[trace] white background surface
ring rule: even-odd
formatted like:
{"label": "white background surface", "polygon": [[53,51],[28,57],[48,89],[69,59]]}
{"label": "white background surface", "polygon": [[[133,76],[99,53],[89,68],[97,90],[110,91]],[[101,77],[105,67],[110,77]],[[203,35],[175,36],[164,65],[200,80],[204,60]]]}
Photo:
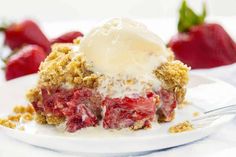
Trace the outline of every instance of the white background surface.
{"label": "white background surface", "polygon": [[[0,0],[0,18],[12,19],[16,19],[28,17],[32,17],[40,21],[46,34],[52,37],[63,32],[73,29],[78,29],[87,32],[93,25],[99,21],[93,19],[103,19],[118,16],[132,17],[140,19],[149,18],[142,21],[147,24],[149,28],[158,34],[164,41],[168,41],[171,35],[175,34],[176,30],[176,25],[177,9],[181,0],[96,0],[30,0]],[[179,147],[151,153],[145,156],[172,157],[177,156],[200,157],[219,157],[223,156],[232,157],[236,157],[236,119],[235,119],[213,135],[203,140],[194,143]],[[30,156],[37,157],[73,157],[78,155],[73,155],[63,154],[52,151],[39,148],[22,143],[0,134],[0,157],[9,157],[13,156],[22,157]],[[210,21],[216,21],[222,23],[223,25],[235,40],[236,38],[236,0],[206,0],[208,5],[209,15],[214,16],[221,16],[217,18],[209,18]],[[218,68],[213,70],[203,71],[199,72],[222,79],[235,85],[236,87],[236,65],[232,65],[224,68]],[[190,0],[191,5],[198,10],[201,10],[201,4],[202,0]],[[70,21],[61,23],[56,21]],[[1,79],[3,82],[3,75],[0,74]],[[163,18],[158,20],[154,18]],[[222,18],[222,16],[227,16],[227,17]]]}
{"label": "white background surface", "polygon": [[[235,157],[236,151],[236,119],[228,124],[223,128],[211,136],[205,139],[187,145],[161,151],[154,152],[144,155],[147,156],[156,157],[154,156],[163,157],[184,156],[188,155],[188,157],[212,157],[210,156],[219,157],[225,156],[230,157]],[[32,157],[67,157],[82,156],[80,155],[72,155],[59,153],[49,150],[47,150],[32,146],[19,142],[4,135],[0,133],[0,157],[9,157],[13,156],[22,157],[29,156],[29,152]],[[44,30],[48,35],[53,36],[62,32],[72,29],[79,28],[85,32],[86,32],[99,21],[95,20],[96,21],[90,21],[66,22],[47,23],[49,24],[44,23],[43,26]],[[169,19],[165,20],[161,19],[154,19],[152,20],[142,20],[150,29],[158,34],[166,41],[175,33],[176,21],[173,19]],[[236,86],[236,64],[231,66],[222,67],[210,70],[198,71],[198,73],[202,73],[208,76],[213,76],[221,79],[231,83]],[[231,35],[236,38],[236,30],[234,30],[236,27],[236,21],[232,20],[235,18],[211,18],[211,20],[220,22],[224,25],[228,32],[232,32]]]}
{"label": "white background surface", "polygon": [[[39,20],[50,21],[67,20],[79,20],[99,18],[108,18],[116,16],[120,16],[140,18],[172,17],[176,16],[177,11],[180,4],[182,0],[0,0],[0,17],[13,18],[33,17]],[[208,7],[208,11],[209,15],[214,16],[227,16],[236,15],[236,10],[235,8],[236,4],[236,0],[187,0],[191,6],[199,11],[202,9],[202,2],[206,1]]]}

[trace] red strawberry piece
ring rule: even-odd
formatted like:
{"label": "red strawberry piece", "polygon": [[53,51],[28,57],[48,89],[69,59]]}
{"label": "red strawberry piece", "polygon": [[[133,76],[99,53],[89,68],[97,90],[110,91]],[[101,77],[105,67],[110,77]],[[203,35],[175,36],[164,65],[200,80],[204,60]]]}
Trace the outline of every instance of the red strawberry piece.
{"label": "red strawberry piece", "polygon": [[169,91],[165,89],[160,89],[162,90],[158,91],[158,95],[160,96],[161,106],[158,110],[157,113],[158,117],[160,121],[165,121],[167,122],[172,120],[174,115],[174,111],[177,105],[176,97],[174,93]]}
{"label": "red strawberry piece", "polygon": [[96,126],[98,124],[98,120],[97,118],[85,104],[79,104],[77,107],[77,109],[76,114],[72,115],[73,116],[68,117],[66,125],[67,125],[67,128],[66,128],[68,132],[74,132],[82,128],[93,126]]}
{"label": "red strawberry piece", "polygon": [[69,32],[62,35],[56,38],[51,40],[50,42],[51,44],[58,43],[72,43],[74,39],[76,39],[78,37],[83,37],[83,34],[81,32],[75,31],[71,31],[73,32]]}
{"label": "red strawberry piece", "polygon": [[158,102],[156,102],[154,96],[152,97],[147,97],[149,98],[144,97],[132,98],[124,97],[126,98],[106,98],[103,102],[103,104],[105,108],[105,114],[103,118],[103,127],[107,129],[109,128],[114,129],[118,129],[130,127],[134,126],[136,122],[139,123],[139,127],[143,128],[144,127],[149,127],[150,123],[153,119],[155,115]]}
{"label": "red strawberry piece", "polygon": [[202,14],[203,15],[196,15],[187,5],[185,1],[184,1],[181,7],[180,12],[180,18],[178,26],[179,33],[171,39],[168,45],[174,51],[176,58],[180,60],[190,66],[194,69],[199,68],[210,68],[225,65],[231,64],[236,62],[236,45],[227,32],[223,28],[223,27],[218,24],[212,24],[204,23],[204,19],[206,14],[205,7]]}
{"label": "red strawberry piece", "polygon": [[101,118],[100,113],[101,115],[101,98],[99,94],[98,96],[98,93],[91,89],[87,88],[83,87],[85,88],[77,89],[73,89],[69,90],[63,89],[41,89],[41,91],[43,99],[43,109],[46,114],[52,114],[56,116],[71,116],[76,113],[77,109],[77,105],[81,104],[85,104],[91,111],[93,113],[100,119]]}
{"label": "red strawberry piece", "polygon": [[30,20],[26,20],[21,22],[12,24],[4,30],[5,36],[5,44],[9,46],[12,50],[18,49],[22,47],[24,45],[30,44],[37,45],[43,48],[45,52],[49,53],[50,51],[50,43],[46,36],[43,33],[39,27],[34,21]]}
{"label": "red strawberry piece", "polygon": [[36,45],[28,45],[23,47],[17,52],[17,53],[11,56],[7,62],[6,67],[5,75],[7,80],[13,79],[24,75],[35,73],[37,72],[40,64],[46,57],[46,54],[42,48]]}
{"label": "red strawberry piece", "polygon": [[60,117],[64,117],[66,120],[66,130],[70,132],[74,132],[82,128],[99,125],[98,124],[98,123],[101,118],[101,97],[95,90],[83,87],[84,88],[70,89],[41,89],[42,97],[42,102],[33,102],[33,105],[37,113],[38,112],[43,113],[46,115],[50,115]]}
{"label": "red strawberry piece", "polygon": [[229,35],[227,33],[220,25],[216,24],[203,24],[201,25],[195,26],[190,29],[188,33],[181,33],[171,39],[169,45],[174,52],[177,60],[178,59],[182,61],[193,68],[193,69],[198,68],[208,68],[225,65],[230,64],[236,62],[236,45]]}

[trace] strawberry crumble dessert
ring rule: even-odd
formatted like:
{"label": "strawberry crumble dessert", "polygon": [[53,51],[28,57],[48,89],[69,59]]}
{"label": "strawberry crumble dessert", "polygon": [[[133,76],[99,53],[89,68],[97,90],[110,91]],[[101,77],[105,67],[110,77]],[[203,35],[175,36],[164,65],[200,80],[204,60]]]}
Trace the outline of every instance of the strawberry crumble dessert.
{"label": "strawberry crumble dessert", "polygon": [[174,59],[173,54],[155,34],[151,32],[143,25],[137,22],[127,19],[117,18],[111,20],[97,27],[79,40],[74,43],[58,44],[54,44],[51,52],[44,62],[40,66],[38,83],[36,87],[30,90],[27,94],[27,98],[32,104],[37,114],[36,121],[41,124],[60,125],[64,126],[65,131],[72,132],[88,127],[94,127],[101,125],[105,129],[115,129],[130,128],[134,130],[142,129],[151,127],[153,123],[162,122],[168,122],[174,119],[176,106],[184,101],[188,79],[188,74],[189,68],[181,62]]}

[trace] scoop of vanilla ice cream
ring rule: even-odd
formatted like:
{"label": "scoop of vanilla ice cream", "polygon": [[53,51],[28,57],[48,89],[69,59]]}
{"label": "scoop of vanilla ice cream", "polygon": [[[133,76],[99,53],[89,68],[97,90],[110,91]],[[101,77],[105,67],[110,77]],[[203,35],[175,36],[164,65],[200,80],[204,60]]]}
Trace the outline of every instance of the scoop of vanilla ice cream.
{"label": "scoop of vanilla ice cream", "polygon": [[80,47],[79,51],[85,55],[87,62],[91,63],[93,71],[101,73],[107,75],[126,74],[134,76],[139,76],[150,75],[157,66],[166,61],[170,54],[165,45],[158,36],[148,30],[143,24],[124,18],[115,18],[98,27],[94,29],[89,33],[81,40]]}

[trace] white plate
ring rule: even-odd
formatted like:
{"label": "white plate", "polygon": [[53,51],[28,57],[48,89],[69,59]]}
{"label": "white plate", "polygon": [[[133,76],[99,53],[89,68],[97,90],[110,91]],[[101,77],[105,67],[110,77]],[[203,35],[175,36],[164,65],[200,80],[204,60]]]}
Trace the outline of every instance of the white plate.
{"label": "white plate", "polygon": [[[127,130],[115,131],[110,131],[99,128],[90,128],[81,130],[74,134],[64,134],[52,127],[48,126],[43,126],[36,124],[33,122],[25,124],[26,129],[23,131],[14,130],[0,126],[0,130],[10,136],[16,139],[33,145],[60,151],[73,152],[77,153],[104,154],[130,154],[143,152],[168,148],[185,144],[204,138],[217,130],[224,124],[232,119],[232,117],[224,117],[220,119],[215,123],[207,127],[177,134],[172,134],[168,133],[168,128],[173,125],[184,120],[193,118],[193,113],[198,112],[202,113],[204,111],[222,106],[230,105],[233,101],[236,94],[236,88],[219,80],[207,78],[199,75],[195,75],[191,74],[189,87],[188,88],[187,99],[191,103],[183,109],[177,109],[176,118],[173,122],[162,124],[154,124],[152,129],[136,131],[135,132]],[[19,78],[8,82],[1,85],[0,90],[0,115],[5,115],[11,112],[14,105],[21,104],[27,104],[25,97],[25,92],[31,87],[35,85],[37,77],[36,75],[30,75],[28,76]]]}

